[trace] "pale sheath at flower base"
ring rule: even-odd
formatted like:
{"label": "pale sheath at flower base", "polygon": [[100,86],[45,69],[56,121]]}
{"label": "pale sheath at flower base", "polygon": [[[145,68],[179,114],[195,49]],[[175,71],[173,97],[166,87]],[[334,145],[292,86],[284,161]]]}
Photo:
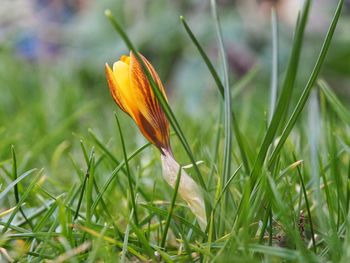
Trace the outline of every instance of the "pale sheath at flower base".
{"label": "pale sheath at flower base", "polygon": [[[174,189],[177,176],[179,173],[180,166],[176,161],[173,156],[170,144],[169,125],[168,121],[158,101],[140,64],[134,54],[130,51],[130,56],[122,56],[119,61],[115,62],[112,70],[107,63],[105,67],[108,84],[112,97],[119,107],[131,117],[136,123],[143,135],[160,150],[163,169],[163,177]],[[181,168],[181,177],[178,192],[188,205],[197,218],[202,229],[205,229],[207,223],[203,198],[200,189],[193,179]],[[166,96],[162,82],[153,67],[146,58],[139,54],[151,75],[166,99]]]}

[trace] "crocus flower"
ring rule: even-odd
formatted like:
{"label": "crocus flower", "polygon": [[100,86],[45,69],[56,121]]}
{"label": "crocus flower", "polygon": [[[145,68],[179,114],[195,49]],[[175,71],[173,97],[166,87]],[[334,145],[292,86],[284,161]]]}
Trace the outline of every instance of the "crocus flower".
{"label": "crocus flower", "polygon": [[[134,54],[130,51],[130,56],[122,56],[119,61],[115,62],[112,70],[106,62],[105,68],[107,80],[111,95],[119,107],[133,119],[146,139],[158,148],[161,154],[164,179],[174,188],[176,180],[180,167],[173,156],[170,144],[169,127],[168,121],[152,89],[144,71]],[[193,179],[181,168],[181,177],[178,192],[182,198],[186,201],[190,209],[196,216],[201,227],[204,229],[207,223],[206,218],[204,204],[200,189]],[[146,58],[139,54],[160,90],[166,99],[166,96],[162,82],[153,67]]]}

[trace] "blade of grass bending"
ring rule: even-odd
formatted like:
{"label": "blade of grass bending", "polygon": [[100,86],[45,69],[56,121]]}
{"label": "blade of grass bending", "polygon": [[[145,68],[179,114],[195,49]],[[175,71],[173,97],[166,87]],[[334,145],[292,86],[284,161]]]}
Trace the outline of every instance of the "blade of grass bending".
{"label": "blade of grass bending", "polygon": [[27,198],[32,190],[35,186],[37,182],[41,177],[42,173],[43,170],[40,170],[37,174],[32,180],[28,187],[27,187],[25,191],[22,195],[16,207],[10,216],[3,228],[2,233],[3,234],[7,231],[12,221],[19,210],[22,204]]}
{"label": "blade of grass bending", "polygon": [[[211,0],[211,6],[212,14],[215,24],[220,53],[220,55],[222,62],[224,79],[223,84],[224,82],[224,146],[223,161],[222,182],[222,186],[226,185],[229,179],[231,171],[231,162],[232,140],[232,134],[231,129],[232,125],[231,118],[231,107],[232,109],[231,100],[231,94],[229,84],[228,73],[227,62],[221,29],[220,23],[217,12],[216,7],[216,0]],[[225,229],[225,222],[227,205],[229,194],[228,196],[228,191],[225,191],[222,205],[221,214],[222,224],[219,225],[222,227],[222,234]]]}
{"label": "blade of grass bending", "polygon": [[5,197],[10,190],[16,185],[32,173],[38,169],[34,168],[24,173],[16,179],[9,184],[0,194],[0,200]]}
{"label": "blade of grass bending", "polygon": [[296,30],[294,38],[293,45],[285,77],[275,111],[271,120],[271,122],[265,135],[257,157],[252,170],[251,175],[251,188],[253,189],[255,185],[258,176],[259,176],[270,145],[271,144],[282,121],[289,106],[290,100],[296,77],[303,37],[309,11],[310,4],[310,0],[305,0],[301,15],[298,18]]}
{"label": "blade of grass bending", "polygon": [[269,123],[270,125],[273,115],[276,105],[277,96],[278,82],[278,33],[277,16],[275,8],[272,8],[271,15],[272,40],[272,53],[271,80],[271,87],[270,100],[269,119]]}
{"label": "blade of grass bending", "polygon": [[128,180],[129,187],[131,200],[133,211],[134,211],[133,214],[135,225],[138,226],[138,219],[136,206],[135,197],[133,186],[132,182],[131,175],[129,167],[127,154],[126,151],[125,143],[122,131],[118,117],[116,113],[115,112],[115,117],[117,124],[121,142],[124,159]]}
{"label": "blade of grass bending", "polygon": [[310,92],[314,85],[319,74],[329,48],[337,23],[339,19],[343,4],[344,0],[339,0],[336,10],[324,41],[320,52],[315,65],[313,69],[309,79],[295,108],[282,133],[277,145],[274,150],[268,163],[270,167],[270,165],[274,162],[290,133],[302,111],[304,107],[309,96]]}
{"label": "blade of grass bending", "polygon": [[89,157],[86,150],[84,143],[81,139],[80,141],[80,144],[83,154],[85,162],[88,166],[89,163]]}
{"label": "blade of grass bending", "polygon": [[179,170],[176,179],[175,186],[171,202],[168,213],[166,221],[160,246],[165,250],[165,244],[169,227],[173,212],[177,195],[180,181],[181,177],[181,172],[182,168],[180,165]]}
{"label": "blade of grass bending", "polygon": [[[303,193],[308,214],[310,224],[310,228],[312,239],[313,249],[316,254],[316,246],[315,235],[313,225],[312,217],[309,203],[306,189],[303,178],[301,172],[300,168],[301,167],[297,166],[297,171],[302,188]],[[298,160],[293,152],[293,157],[295,162]]]}
{"label": "blade of grass bending", "polygon": [[139,54],[136,50],[126,34],[119,24],[113,16],[110,10],[106,10],[105,14],[108,18],[117,32],[119,33],[128,47],[134,54],[139,63],[142,67],[144,72],[146,75],[151,87],[165,114],[176,134],[184,148],[196,172],[197,180],[202,188],[204,192],[204,196],[206,211],[206,215],[208,219],[210,215],[211,206],[210,201],[205,193],[207,192],[207,188],[203,178],[199,169],[197,165],[191,149],[184,135],[176,118],[163,94],[160,90],[144,62],[141,58]]}
{"label": "blade of grass bending", "polygon": [[[184,17],[180,15],[180,19],[186,31],[202,57],[208,68],[211,74],[215,81],[221,95],[224,99],[224,87],[213,65],[210,61],[208,57],[201,46],[191,30],[188,25]],[[232,123],[234,131],[235,136],[238,144],[241,156],[247,174],[251,173],[250,172],[250,168],[245,148],[242,137],[242,133],[240,131],[233,109],[231,109],[232,113]]]}

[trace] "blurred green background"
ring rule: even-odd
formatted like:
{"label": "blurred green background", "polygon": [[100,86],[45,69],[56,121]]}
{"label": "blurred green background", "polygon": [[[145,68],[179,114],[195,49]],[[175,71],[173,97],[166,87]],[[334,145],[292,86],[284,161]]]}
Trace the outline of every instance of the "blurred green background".
{"label": "blurred green background", "polygon": [[[213,80],[200,56],[187,35],[179,19],[180,14],[185,17],[193,31],[220,72],[222,64],[218,58],[217,41],[209,1],[197,0],[144,0],[113,1],[71,0],[2,0],[0,8],[0,166],[5,169],[10,165],[10,146],[15,145],[21,170],[33,167],[45,167],[46,173],[63,185],[72,178],[72,166],[70,158],[83,161],[79,146],[80,139],[90,143],[89,127],[106,144],[111,146],[115,152],[120,152],[113,111],[119,111],[109,94],[104,74],[104,62],[111,64],[129,51],[104,15],[104,9],[109,8],[120,21],[137,47],[154,65],[165,85],[170,102],[193,146],[200,156],[205,154],[207,144],[213,141],[209,127],[216,125],[219,111],[219,96]],[[281,77],[287,63],[298,10],[302,1],[280,0],[270,1],[218,0],[218,7],[228,56],[230,79],[234,95],[233,104],[243,127],[252,126],[247,130],[247,137],[254,141],[258,139],[259,133],[266,125],[266,114],[269,98],[271,60],[271,36],[270,13],[272,5],[277,9],[279,23],[279,71]],[[347,1],[330,50],[322,75],[345,102],[350,102],[350,1]],[[336,1],[318,0],[313,4],[305,38],[296,91],[300,91],[311,71],[336,5]],[[120,112],[129,150],[145,142],[133,123]],[[251,81],[238,88],[235,83],[247,73],[253,74]]]}

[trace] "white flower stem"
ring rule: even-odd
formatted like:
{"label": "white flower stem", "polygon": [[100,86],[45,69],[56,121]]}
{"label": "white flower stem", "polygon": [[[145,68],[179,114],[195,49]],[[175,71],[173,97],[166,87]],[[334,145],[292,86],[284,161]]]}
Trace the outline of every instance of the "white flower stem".
{"label": "white flower stem", "polygon": [[[185,201],[192,212],[196,217],[203,232],[206,228],[207,222],[204,202],[200,189],[194,180],[181,168],[181,177],[178,190],[178,193],[184,201]],[[175,188],[176,180],[179,173],[180,166],[173,157],[171,153],[163,149],[163,154],[161,156],[163,170],[163,174],[164,178],[172,188]]]}

